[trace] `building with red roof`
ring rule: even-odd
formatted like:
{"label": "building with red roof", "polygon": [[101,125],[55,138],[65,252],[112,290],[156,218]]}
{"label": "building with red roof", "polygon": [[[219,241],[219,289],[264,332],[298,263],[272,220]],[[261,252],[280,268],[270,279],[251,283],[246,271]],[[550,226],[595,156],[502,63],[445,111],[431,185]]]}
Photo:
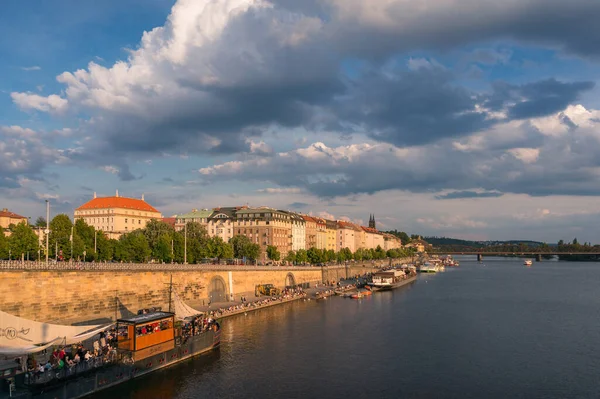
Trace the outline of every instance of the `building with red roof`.
{"label": "building with red roof", "polygon": [[74,215],[75,220],[80,219],[84,220],[87,224],[106,233],[111,238],[117,238],[122,234],[139,229],[143,229],[150,220],[157,219],[162,219],[161,213],[156,209],[145,201],[143,194],[141,199],[123,197],[119,196],[118,189],[115,196],[107,197],[97,197],[95,192],[92,199],[76,209]]}
{"label": "building with red roof", "polygon": [[7,208],[3,208],[0,212],[0,228],[7,229],[11,225],[15,225],[21,223],[28,224],[28,218],[9,211]]}

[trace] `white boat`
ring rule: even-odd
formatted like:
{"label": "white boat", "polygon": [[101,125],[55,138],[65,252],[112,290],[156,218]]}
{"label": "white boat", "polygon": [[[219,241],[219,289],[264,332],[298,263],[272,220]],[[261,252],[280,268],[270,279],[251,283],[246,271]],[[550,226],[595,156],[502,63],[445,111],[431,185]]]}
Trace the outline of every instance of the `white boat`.
{"label": "white boat", "polygon": [[368,284],[371,288],[372,291],[377,291],[390,290],[404,285],[415,280],[416,278],[416,272],[414,268],[408,268],[408,273],[403,270],[399,270],[393,269],[373,274],[372,281]]}
{"label": "white boat", "polygon": [[524,263],[525,266],[532,266],[532,263],[534,263],[530,260],[525,260]]}
{"label": "white boat", "polygon": [[426,262],[422,265],[421,266],[419,271],[422,273],[434,273],[438,272],[439,269],[437,265],[429,262]]}

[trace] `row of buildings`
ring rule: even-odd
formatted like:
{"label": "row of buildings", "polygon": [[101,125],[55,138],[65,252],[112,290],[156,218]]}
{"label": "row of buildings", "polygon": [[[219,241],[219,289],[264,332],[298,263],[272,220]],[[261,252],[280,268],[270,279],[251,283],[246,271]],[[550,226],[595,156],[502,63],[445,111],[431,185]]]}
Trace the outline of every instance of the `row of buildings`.
{"label": "row of buildings", "polygon": [[95,193],[92,199],[75,210],[75,219],[82,219],[95,228],[104,231],[110,238],[116,238],[124,233],[144,227],[151,219],[160,219],[173,225],[177,231],[183,230],[187,223],[194,222],[204,226],[209,236],[222,238],[226,242],[236,235],[243,235],[261,247],[262,257],[266,258],[266,246],[276,246],[284,258],[289,251],[314,248],[337,251],[347,248],[354,252],[359,249],[368,249],[380,247],[385,250],[399,248],[403,245],[398,237],[377,231],[375,217],[371,214],[368,226],[362,226],[345,221],[331,220],[293,212],[266,207],[254,207],[244,206],[207,209],[193,209],[191,212],[177,215],[171,218],[163,218],[159,211],[146,202],[143,197],[139,199],[120,197],[117,190],[115,197],[97,197]]}
{"label": "row of buildings", "polygon": [[[226,242],[236,235],[243,235],[261,247],[261,257],[265,260],[267,246],[276,246],[284,258],[289,251],[314,248],[338,252],[346,247],[353,252],[359,249],[375,249],[380,246],[385,251],[403,247],[400,239],[393,235],[377,231],[374,214],[370,216],[369,225],[363,226],[346,221],[325,219],[319,217],[266,207],[254,207],[244,206],[194,210],[188,213],[177,215],[171,218],[164,218],[159,211],[145,201],[143,196],[139,199],[119,196],[118,190],[114,196],[98,197],[95,192],[92,199],[76,209],[74,213],[74,220],[82,219],[89,225],[106,233],[109,238],[117,238],[125,233],[145,227],[150,220],[162,220],[173,225],[176,230],[180,231],[184,229],[187,223],[194,222],[201,224],[211,237],[219,236]],[[3,214],[12,215],[8,222],[27,222],[27,218],[12,214],[5,209]]]}

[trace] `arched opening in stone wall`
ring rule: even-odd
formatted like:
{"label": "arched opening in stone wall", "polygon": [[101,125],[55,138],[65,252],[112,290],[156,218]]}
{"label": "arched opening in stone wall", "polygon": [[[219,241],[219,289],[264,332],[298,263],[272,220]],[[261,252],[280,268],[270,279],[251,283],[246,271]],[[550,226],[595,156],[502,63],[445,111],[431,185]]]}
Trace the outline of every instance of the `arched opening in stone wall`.
{"label": "arched opening in stone wall", "polygon": [[227,293],[225,281],[220,276],[216,276],[211,279],[208,289],[208,293],[210,302],[227,302]]}
{"label": "arched opening in stone wall", "polygon": [[294,275],[291,272],[286,275],[285,283],[285,287],[288,288],[294,287],[297,285],[296,282]]}

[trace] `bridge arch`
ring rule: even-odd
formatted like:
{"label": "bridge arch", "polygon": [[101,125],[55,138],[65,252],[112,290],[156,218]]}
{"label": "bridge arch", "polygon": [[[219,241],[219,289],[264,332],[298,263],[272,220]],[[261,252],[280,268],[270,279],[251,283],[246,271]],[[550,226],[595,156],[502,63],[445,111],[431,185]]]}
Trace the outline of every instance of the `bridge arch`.
{"label": "bridge arch", "polygon": [[219,276],[214,276],[210,281],[208,289],[208,295],[210,302],[227,302],[227,287],[225,282],[223,278]]}
{"label": "bridge arch", "polygon": [[287,288],[291,287],[295,287],[297,284],[294,276],[293,273],[290,272],[286,275],[284,287],[285,286]]}

